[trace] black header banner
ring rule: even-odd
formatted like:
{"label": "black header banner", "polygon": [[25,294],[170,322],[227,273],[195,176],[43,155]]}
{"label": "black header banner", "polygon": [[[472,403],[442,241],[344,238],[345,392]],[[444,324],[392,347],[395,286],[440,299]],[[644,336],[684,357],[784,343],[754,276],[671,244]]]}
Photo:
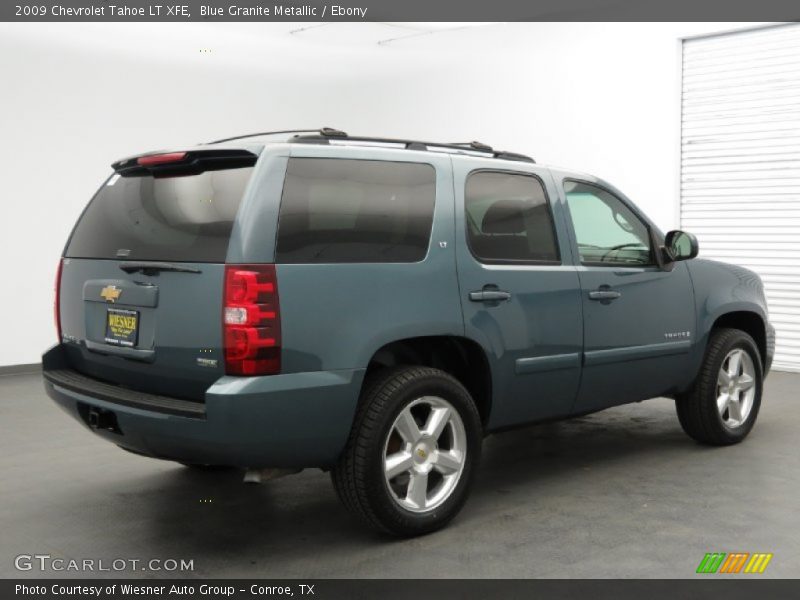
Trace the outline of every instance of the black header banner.
{"label": "black header banner", "polygon": [[0,21],[21,22],[59,22],[126,21],[130,22],[187,21],[221,21],[264,22],[268,21],[345,22],[369,21],[386,22],[442,22],[603,21],[696,21],[767,22],[800,20],[800,0],[634,0],[303,0],[177,0],[173,4],[161,0],[5,0],[0,5]]}

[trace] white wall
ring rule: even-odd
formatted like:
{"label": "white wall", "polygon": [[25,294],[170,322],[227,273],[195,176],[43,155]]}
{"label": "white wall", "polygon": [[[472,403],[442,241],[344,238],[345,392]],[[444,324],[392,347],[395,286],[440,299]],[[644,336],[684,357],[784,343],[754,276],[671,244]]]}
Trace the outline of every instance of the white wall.
{"label": "white wall", "polygon": [[290,35],[291,25],[185,24],[0,24],[0,164],[3,194],[0,200],[0,366],[37,362],[42,351],[56,340],[52,320],[52,286],[56,263],[73,223],[115,159],[135,152],[198,142],[247,131],[329,125],[355,133],[405,136],[448,141],[480,140],[500,148],[528,153],[541,162],[586,170],[610,180],[628,194],[666,230],[677,223],[679,36],[742,27],[724,24],[506,24],[450,31],[377,45],[387,27],[375,24],[333,25]]}

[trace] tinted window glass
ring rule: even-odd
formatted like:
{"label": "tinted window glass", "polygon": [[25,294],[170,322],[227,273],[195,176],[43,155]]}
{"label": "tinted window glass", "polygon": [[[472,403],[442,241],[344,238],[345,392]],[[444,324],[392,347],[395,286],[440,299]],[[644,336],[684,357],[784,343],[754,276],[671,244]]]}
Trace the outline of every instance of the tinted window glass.
{"label": "tinted window glass", "polygon": [[151,176],[139,177],[121,177],[115,174],[98,192],[79,221],[66,251],[68,257],[87,258],[178,261],[191,262],[224,262],[235,217],[247,183],[252,173],[252,167],[213,171],[191,176],[156,178]]}
{"label": "tinted window glass", "polygon": [[576,235],[581,261],[585,263],[621,265],[648,265],[652,263],[648,228],[619,198],[599,187],[584,183],[567,181],[564,185],[567,200]]}
{"label": "tinted window glass", "polygon": [[435,195],[435,170],[429,164],[339,159],[292,158],[288,165],[280,211],[276,261],[282,263],[399,262],[419,262],[427,253],[432,223]]}
{"label": "tinted window glass", "polygon": [[465,204],[469,244],[474,255],[482,261],[520,261],[553,262],[559,259],[552,218],[543,186],[537,178],[525,175],[496,172],[479,172],[469,176],[466,183]]}

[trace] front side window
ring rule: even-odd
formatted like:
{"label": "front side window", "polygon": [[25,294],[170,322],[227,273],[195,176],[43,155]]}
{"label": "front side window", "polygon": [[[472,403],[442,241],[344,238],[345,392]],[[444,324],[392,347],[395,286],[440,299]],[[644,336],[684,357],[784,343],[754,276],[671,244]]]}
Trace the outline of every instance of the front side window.
{"label": "front side window", "polygon": [[583,182],[565,181],[564,186],[568,206],[575,232],[581,263],[605,266],[642,266],[653,264],[649,232],[646,225],[618,198],[603,188]]}
{"label": "front side window", "polygon": [[435,170],[431,165],[416,163],[320,158],[291,158],[288,164],[280,210],[276,254],[277,263],[418,262],[426,257],[431,232],[435,197]]}
{"label": "front side window", "polygon": [[537,262],[552,263],[560,261],[551,213],[543,186],[537,178],[529,175],[502,172],[480,171],[469,176],[466,183],[465,196],[465,209],[469,246],[474,256],[483,262]]}

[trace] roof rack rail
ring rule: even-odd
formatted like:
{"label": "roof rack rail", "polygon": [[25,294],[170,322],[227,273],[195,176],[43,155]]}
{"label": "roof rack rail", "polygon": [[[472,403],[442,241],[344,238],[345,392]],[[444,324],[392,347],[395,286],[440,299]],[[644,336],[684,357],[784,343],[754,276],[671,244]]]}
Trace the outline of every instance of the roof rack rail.
{"label": "roof rack rail", "polygon": [[215,144],[249,138],[267,135],[288,134],[315,133],[323,136],[334,137],[347,137],[346,133],[336,129],[326,127],[311,129],[302,129],[280,130],[262,132],[247,134],[206,142],[205,145]]}
{"label": "roof rack rail", "polygon": [[[316,135],[295,135],[291,140],[292,142],[314,144],[330,144],[332,139],[345,141],[364,142],[371,144],[387,144],[402,145],[406,149],[427,151],[433,148],[447,149],[462,152],[476,152],[490,155],[495,158],[507,160],[535,163],[534,159],[526,155],[512,152],[494,150],[491,146],[477,141],[466,143],[442,143],[403,139],[359,136],[351,136],[340,130],[319,130]],[[310,133],[305,131],[296,133]]]}

